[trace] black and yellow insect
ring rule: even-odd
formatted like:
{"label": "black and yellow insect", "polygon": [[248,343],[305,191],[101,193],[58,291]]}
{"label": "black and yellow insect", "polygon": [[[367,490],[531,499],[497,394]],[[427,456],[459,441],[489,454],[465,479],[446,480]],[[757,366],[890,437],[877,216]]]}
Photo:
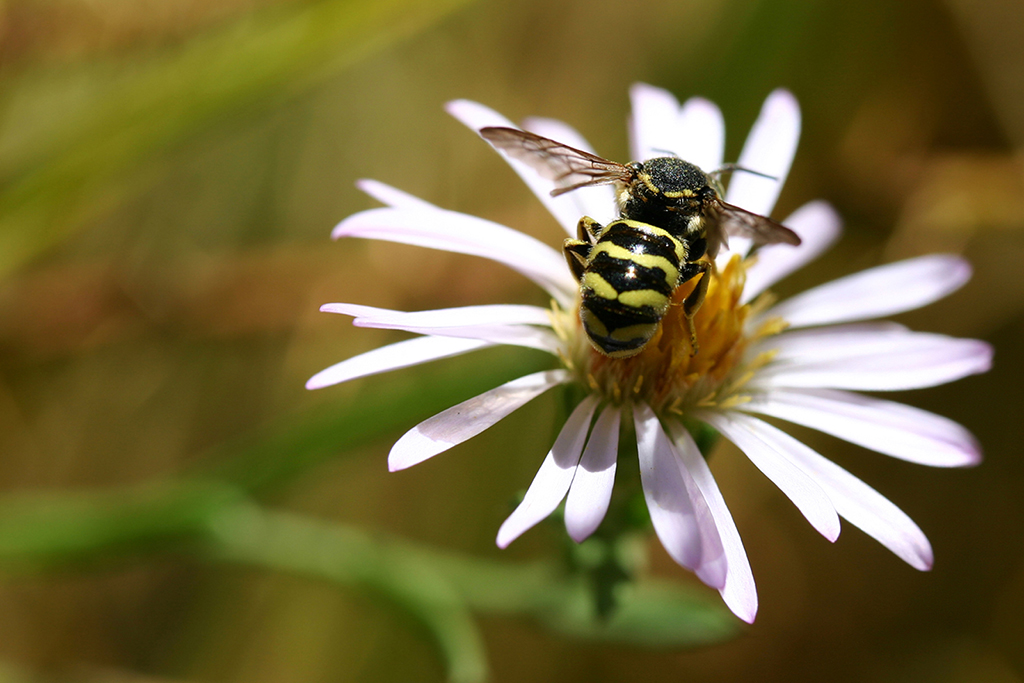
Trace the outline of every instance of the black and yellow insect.
{"label": "black and yellow insect", "polygon": [[701,279],[682,304],[690,334],[693,354],[698,350],[692,319],[703,302],[709,283],[708,271],[714,267],[712,260],[730,235],[746,236],[761,244],[782,242],[798,246],[800,237],[779,223],[722,201],[717,175],[726,170],[745,170],[729,167],[709,174],[687,161],[668,156],[623,165],[531,133],[506,127],[481,128],[480,135],[513,158],[526,163],[543,176],[556,182],[553,197],[583,187],[615,183],[620,218],[604,226],[586,215],[579,220],[577,239],[564,240],[566,260],[581,289],[581,321],[593,347],[611,358],[626,358],[640,353],[657,331],[678,286],[700,275]]}

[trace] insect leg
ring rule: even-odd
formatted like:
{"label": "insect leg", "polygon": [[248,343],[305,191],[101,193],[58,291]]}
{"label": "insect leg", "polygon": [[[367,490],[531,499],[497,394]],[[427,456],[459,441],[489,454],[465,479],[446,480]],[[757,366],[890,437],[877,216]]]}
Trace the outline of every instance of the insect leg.
{"label": "insect leg", "polygon": [[568,266],[574,277],[577,281],[581,280],[593,246],[589,241],[566,238],[563,243],[563,252]]}
{"label": "insect leg", "polygon": [[588,216],[583,216],[579,221],[577,225],[577,236],[579,241],[585,241],[591,244],[595,244],[599,236],[604,230],[604,226]]}
{"label": "insect leg", "polygon": [[708,272],[713,266],[710,262],[704,261],[687,263],[680,281],[687,281],[700,273],[701,277],[694,289],[683,302],[683,310],[686,326],[690,335],[691,347],[691,356],[697,355],[698,345],[695,328],[693,322],[693,318],[703,303],[710,283],[710,277]]}

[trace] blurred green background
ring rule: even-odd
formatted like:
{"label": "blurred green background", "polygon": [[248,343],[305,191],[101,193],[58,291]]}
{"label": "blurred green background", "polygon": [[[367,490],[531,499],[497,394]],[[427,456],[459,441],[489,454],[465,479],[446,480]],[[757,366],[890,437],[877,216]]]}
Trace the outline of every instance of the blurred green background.
{"label": "blurred green background", "polygon": [[[1019,453],[1024,367],[1020,349],[1024,324],[1024,5],[1018,2],[719,0],[598,1],[5,0],[0,9],[0,681],[436,681],[477,676],[485,649],[494,681],[1024,681],[1024,462]],[[501,349],[311,393],[302,384],[322,367],[401,337],[317,312],[320,303],[342,301],[410,310],[476,303],[547,302],[525,279],[482,260],[383,243],[329,241],[330,228],[347,215],[374,205],[352,183],[371,176],[443,206],[499,221],[553,243],[563,234],[492,150],[442,111],[443,102],[464,96],[516,118],[539,114],[569,121],[609,158],[626,160],[627,88],[637,80],[717,101],[726,116],[728,159],[735,159],[766,94],[787,86],[800,100],[805,120],[801,145],[775,217],[819,196],[834,203],[847,223],[840,246],[775,289],[782,296],[864,267],[933,251],[963,252],[977,269],[973,281],[952,297],[901,319],[919,329],[987,339],[997,347],[993,373],[897,398],[965,423],[984,444],[986,463],[973,470],[932,470],[895,461],[804,430],[793,432],[873,485],[912,515],[934,544],[936,568],[919,574],[848,524],[835,547],[825,542],[741,455],[723,447],[711,461],[750,555],[762,602],[757,622],[721,644],[684,647],[730,633],[736,620],[721,617],[717,598],[650,543],[650,572],[678,585],[707,624],[667,648],[605,642],[553,620],[522,618],[482,598],[468,621],[415,559],[430,546],[459,558],[529,562],[564,552],[564,530],[544,524],[502,552],[492,539],[550,445],[559,407],[546,395],[479,437],[413,470],[389,475],[385,456],[395,437],[433,412],[548,361],[540,354]],[[533,594],[528,575],[488,564],[494,579]],[[392,553],[410,565],[381,579]]]}

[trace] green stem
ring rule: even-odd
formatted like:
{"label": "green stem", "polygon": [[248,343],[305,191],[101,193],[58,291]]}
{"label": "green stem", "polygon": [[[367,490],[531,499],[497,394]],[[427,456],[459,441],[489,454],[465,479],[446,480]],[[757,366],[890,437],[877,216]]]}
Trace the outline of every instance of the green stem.
{"label": "green stem", "polygon": [[224,510],[210,520],[211,546],[209,557],[338,583],[365,587],[385,597],[409,613],[427,629],[445,660],[451,683],[478,683],[487,679],[488,671],[484,644],[467,605],[451,580],[418,553],[393,542],[382,542],[359,530],[315,522],[292,514],[267,512],[254,505],[238,505]]}
{"label": "green stem", "polygon": [[497,562],[428,548],[381,534],[370,534],[357,529],[249,506],[226,508],[211,521],[209,557],[371,589],[411,612],[431,630],[453,669],[458,663],[464,670],[479,671],[476,645],[463,617],[471,610],[479,613],[532,618],[552,630],[583,639],[648,646],[674,646],[704,644],[722,640],[737,633],[737,623],[715,600],[672,583],[647,578],[623,587],[616,612],[606,618],[599,618],[586,577],[559,569],[556,563],[540,562],[518,563]]}

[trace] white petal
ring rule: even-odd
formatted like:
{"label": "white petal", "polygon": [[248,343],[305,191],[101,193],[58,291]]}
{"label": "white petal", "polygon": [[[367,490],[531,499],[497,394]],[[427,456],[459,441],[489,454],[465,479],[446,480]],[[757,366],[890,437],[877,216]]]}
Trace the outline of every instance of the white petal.
{"label": "white petal", "polygon": [[943,467],[973,466],[982,460],[980,448],[974,437],[958,423],[935,414],[902,404],[845,392],[825,390],[773,390],[766,394],[753,396],[751,401],[740,406],[744,410],[770,415],[828,433],[839,438],[894,457],[921,464]]}
{"label": "white petal", "polygon": [[[384,329],[397,329],[427,335],[476,339],[498,344],[517,345],[557,354],[561,346],[557,337],[550,329],[550,320],[547,310],[538,307],[509,305],[475,306],[428,311],[406,312],[352,304],[332,303],[321,306],[321,311],[356,316],[354,326]],[[539,328],[532,325],[545,325],[547,328]]]}
{"label": "white petal", "polygon": [[[822,345],[800,356],[795,351],[815,336],[780,341],[783,356],[758,372],[750,386],[763,388],[794,387],[884,391],[914,389],[940,385],[970,375],[987,371],[991,367],[992,347],[983,341],[953,338],[942,335],[905,331],[878,336],[871,333],[839,335],[830,335],[821,333]],[[859,348],[849,342],[861,335],[865,340]],[[829,346],[830,339],[836,342]]]}
{"label": "white petal", "polygon": [[770,215],[787,176],[798,144],[801,125],[799,105],[791,93],[782,89],[772,92],[766,100],[758,117],[746,141],[738,162],[738,166],[772,177],[768,178],[750,173],[736,172],[730,179],[725,201],[764,216]]}
{"label": "white petal", "polygon": [[910,259],[869,269],[814,288],[779,304],[768,311],[767,315],[781,316],[793,327],[800,327],[872,319],[919,308],[948,295],[967,282],[971,274],[970,264],[958,256],[935,254]]}
{"label": "white petal", "polygon": [[[582,214],[578,213],[574,201],[563,196],[558,198],[553,197],[549,194],[556,187],[555,182],[543,177],[527,165],[509,157],[502,151],[496,149],[551,213],[568,234],[575,236],[577,223]],[[492,126],[518,128],[515,124],[500,114],[481,104],[467,100],[455,100],[446,104],[446,111],[476,133],[482,128]]]}
{"label": "white petal", "polygon": [[321,306],[320,311],[354,316],[366,326],[389,326],[393,324],[405,324],[420,327],[443,328],[469,325],[522,324],[550,326],[550,310],[536,306],[504,304],[492,305],[480,305],[423,311],[409,312],[353,304],[337,303],[329,303]]}
{"label": "white petal", "polygon": [[306,389],[317,389],[355,379],[448,357],[491,346],[491,343],[479,340],[435,337],[420,337],[384,346],[348,359],[327,368],[314,375],[306,384]]}
{"label": "white petal", "polygon": [[675,155],[707,171],[712,171],[721,167],[724,148],[724,121],[720,111],[714,103],[702,98],[691,98],[681,108],[675,97],[668,91],[638,82],[630,90],[632,105],[631,128],[631,151],[633,159],[642,160],[670,155]]}
{"label": "white petal", "polygon": [[471,438],[482,432],[534,398],[554,386],[568,381],[570,377],[565,370],[552,370],[535,373],[512,381],[465,401],[426,420],[415,427],[398,440],[390,452],[388,463],[391,472],[408,468]]}
{"label": "white petal", "polygon": [[565,521],[567,532],[576,542],[582,542],[596,530],[606,514],[612,494],[616,469],[621,410],[618,406],[609,405],[605,407],[594,426],[578,467],[566,500]]}
{"label": "white petal", "polygon": [[720,534],[719,521],[712,509],[711,504],[704,492],[704,488],[697,483],[697,477],[705,474],[697,460],[702,462],[705,469],[707,465],[692,438],[688,442],[682,439],[682,449],[676,445],[679,441],[668,440],[682,475],[689,495],[694,504],[702,542],[702,553],[700,565],[694,569],[696,575],[708,586],[724,591],[728,578],[729,565],[723,539]]}
{"label": "white petal", "polygon": [[523,122],[523,129],[590,153],[595,153],[594,149],[586,139],[573,127],[566,123],[559,120],[543,117],[527,117]]}
{"label": "white petal", "polygon": [[333,238],[358,237],[396,242],[485,257],[507,265],[534,281],[560,302],[568,306],[574,300],[577,288],[565,264],[564,257],[549,246],[525,234],[486,220],[460,213],[443,210],[429,210],[378,208],[357,213],[342,221],[332,232]]}
{"label": "white petal", "polygon": [[[738,171],[731,174],[725,200],[759,215],[769,216],[785,181],[798,143],[800,131],[800,113],[798,104],[792,94],[784,90],[777,90],[769,95],[746,141],[738,162],[739,166],[769,177]],[[730,253],[745,255],[752,246],[752,241],[745,237],[734,237],[729,240],[729,247],[725,257]]]}
{"label": "white petal", "polygon": [[817,258],[832,245],[841,233],[841,219],[828,202],[818,200],[807,203],[782,222],[800,236],[802,243],[797,247],[785,244],[764,245],[757,253],[755,262],[748,270],[741,303],[747,303],[773,284]]}
{"label": "white petal", "polygon": [[[553,199],[553,204],[564,203],[572,207],[564,211],[570,217],[574,212],[577,217],[590,216],[603,225],[618,218],[614,188],[610,185],[600,185],[592,187],[578,189]],[[560,121],[544,118],[532,117],[525,120],[523,129],[585,151],[596,153],[589,143],[574,128]],[[575,239],[577,233],[575,222],[569,228],[569,235]]]}
{"label": "white petal", "polygon": [[938,334],[912,331],[897,323],[883,321],[797,330],[766,338],[758,347],[758,351],[765,349],[775,349],[774,362],[781,366],[800,363],[815,364],[825,362],[839,363],[845,361],[855,361],[860,357],[891,356],[905,356],[909,358],[916,356],[936,355],[941,356],[948,350],[961,350],[966,347],[959,342],[970,342],[968,348],[980,344],[987,349],[988,345],[977,340],[961,339]]}
{"label": "white petal", "polygon": [[860,355],[874,355],[903,348],[907,345],[919,344],[918,334],[927,337],[927,333],[914,333],[904,326],[890,321],[879,321],[788,331],[765,339],[757,345],[755,352],[772,350],[775,363],[782,365],[794,362],[812,363],[839,360]]}
{"label": "white petal", "polygon": [[376,180],[370,179],[360,179],[355,183],[358,188],[373,198],[393,208],[428,210],[443,210],[437,206],[403,191]]}
{"label": "white petal", "polygon": [[590,395],[576,407],[561,430],[551,450],[542,464],[520,504],[500,527],[496,543],[501,548],[505,548],[523,533],[548,516],[557,508],[569,489],[578,465],[591,421],[599,400],[596,395]]}
{"label": "white petal", "polygon": [[676,150],[679,140],[679,124],[680,105],[674,96],[666,90],[642,83],[637,83],[630,87],[631,110],[630,125],[631,151],[632,159],[641,161],[670,154],[677,154]]}
{"label": "white petal", "polygon": [[711,425],[742,450],[745,454],[797,507],[809,522],[828,540],[833,541],[839,536],[840,523],[834,506],[820,486],[786,457],[787,453],[778,451],[761,436],[763,421],[736,412],[720,413],[701,411],[694,416]]}
{"label": "white petal", "polygon": [[715,522],[722,542],[727,572],[725,584],[720,593],[728,607],[740,618],[749,624],[754,622],[758,606],[756,588],[748,559],[735,523],[706,461],[694,442],[689,432],[677,421],[670,421],[668,426],[680,456],[706,500]]}
{"label": "white petal", "polygon": [[932,550],[928,541],[918,526],[902,511],[872,488],[843,469],[792,437],[766,423],[761,423],[760,436],[776,448],[784,452],[810,474],[823,487],[841,515],[853,524],[876,539],[910,565],[920,570],[930,569],[933,562]]}
{"label": "white petal", "polygon": [[635,403],[633,409],[637,440],[642,486],[654,529],[667,552],[677,563],[695,572],[707,585],[720,589],[725,585],[725,563],[720,561],[724,552],[715,521],[707,503],[673,444],[664,432],[657,417],[645,403]]}
{"label": "white petal", "polygon": [[686,101],[678,115],[676,145],[673,149],[679,157],[696,165],[707,173],[721,168],[723,159],[725,139],[725,129],[723,116],[717,105],[703,98],[695,97]]}
{"label": "white petal", "polygon": [[489,343],[530,348],[557,355],[563,346],[557,336],[552,330],[522,325],[472,325],[435,328],[383,323],[379,324],[365,323],[357,319],[354,324],[360,327],[403,330],[414,333],[445,337],[461,338],[484,341]]}

